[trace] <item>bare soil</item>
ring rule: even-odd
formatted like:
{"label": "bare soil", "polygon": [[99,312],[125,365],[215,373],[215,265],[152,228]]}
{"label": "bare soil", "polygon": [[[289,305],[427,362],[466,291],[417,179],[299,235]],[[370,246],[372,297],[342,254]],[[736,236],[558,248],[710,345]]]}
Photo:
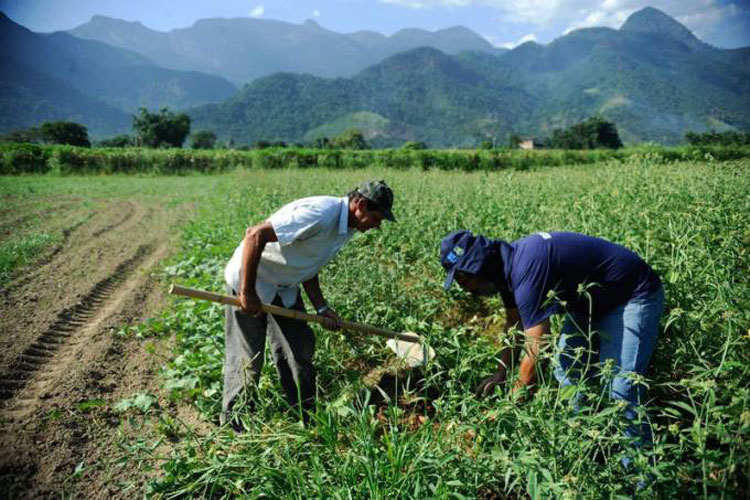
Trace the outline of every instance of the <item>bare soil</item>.
{"label": "bare soil", "polygon": [[185,217],[185,210],[168,211],[155,202],[129,199],[85,202],[72,198],[31,205],[20,211],[0,211],[0,234],[22,229],[27,218],[41,219],[63,235],[60,243],[41,254],[0,291],[0,495],[4,498],[74,497],[97,498],[141,496],[143,483],[149,476],[121,445],[124,437],[153,438],[154,428],[134,426],[112,409],[115,403],[138,393],[156,394],[161,405],[184,420],[199,421],[190,408],[170,406],[160,386],[158,371],[169,351],[170,339],[137,340],[131,336],[117,334],[123,327],[155,316],[166,304],[164,288],[152,274],[174,246],[171,228],[177,226],[176,214]]}

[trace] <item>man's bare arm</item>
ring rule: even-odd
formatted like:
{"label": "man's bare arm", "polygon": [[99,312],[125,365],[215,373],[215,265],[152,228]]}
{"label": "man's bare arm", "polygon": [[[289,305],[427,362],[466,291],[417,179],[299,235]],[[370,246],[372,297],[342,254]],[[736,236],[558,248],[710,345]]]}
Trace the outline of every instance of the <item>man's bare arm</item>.
{"label": "man's bare arm", "polygon": [[309,299],[316,311],[326,304],[326,302],[323,296],[322,291],[320,288],[319,279],[317,273],[314,277],[304,282],[303,283],[303,287]]}
{"label": "man's bare arm", "polygon": [[535,385],[537,380],[536,366],[539,358],[539,354],[549,334],[550,328],[549,320],[548,319],[524,331],[525,339],[525,345],[524,347],[525,355],[521,363],[519,371],[519,378],[515,386],[514,390]]}
{"label": "man's bare arm", "polygon": [[261,224],[247,228],[245,235],[241,265],[239,299],[242,310],[246,313],[253,316],[259,316],[262,312],[260,299],[257,294],[255,287],[258,266],[263,250],[268,242],[274,242],[279,240],[270,222],[267,221]]}
{"label": "man's bare arm", "polygon": [[[322,307],[327,305],[320,287],[319,278],[317,274],[314,277],[304,282],[303,287],[317,313]],[[330,307],[326,307],[326,309],[318,315],[324,316],[330,320],[322,324],[323,326],[330,330],[338,330],[340,327],[340,318]]]}
{"label": "man's bare arm", "polygon": [[500,353],[500,363],[495,373],[489,377],[485,378],[477,387],[475,391],[477,397],[481,398],[493,392],[495,387],[504,383],[508,373],[512,368],[514,361],[517,360],[520,350],[519,334],[514,332],[519,329],[520,321],[520,317],[516,308],[506,308],[506,318],[504,326],[504,331],[514,331],[511,345],[504,347]]}

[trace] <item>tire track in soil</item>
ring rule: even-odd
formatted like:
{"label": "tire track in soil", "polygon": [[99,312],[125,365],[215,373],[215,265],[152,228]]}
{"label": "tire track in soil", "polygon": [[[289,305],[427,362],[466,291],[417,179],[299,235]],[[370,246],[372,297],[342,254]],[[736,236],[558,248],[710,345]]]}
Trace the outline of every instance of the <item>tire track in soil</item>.
{"label": "tire track in soil", "polygon": [[114,229],[128,221],[133,215],[134,211],[128,211],[121,219],[98,230],[92,233],[92,237],[98,237],[107,232]]}
{"label": "tire track in soil", "polygon": [[[128,201],[110,204],[74,231],[60,251],[42,266],[19,278],[26,284],[0,298],[0,314],[10,313],[0,325],[18,348],[6,353],[0,372],[4,391],[0,404],[0,499],[71,496],[87,498],[130,498],[145,486],[150,474],[128,458],[119,443],[123,439],[157,438],[161,435],[153,423],[138,429],[127,428],[112,409],[112,404],[137,392],[156,393],[161,401],[168,401],[157,375],[164,356],[170,355],[170,337],[149,341],[161,354],[157,357],[141,341],[113,334],[120,325],[137,324],[163,308],[165,301],[158,279],[150,274],[169,254],[173,243],[168,230],[184,213],[170,213],[157,205]],[[207,427],[191,407],[169,403],[160,408],[201,429]],[[84,410],[79,405],[92,399],[105,404]],[[44,306],[36,316],[28,312],[38,304]],[[86,464],[82,474],[71,476],[80,464]]]}
{"label": "tire track in soil", "polygon": [[64,211],[73,205],[79,203],[74,201],[65,201],[56,204],[34,209],[19,216],[6,218],[5,214],[14,214],[21,211],[26,211],[26,207],[22,206],[15,206],[6,210],[0,210],[0,217],[2,220],[0,223],[0,236],[16,232],[17,228],[22,227],[29,221],[38,218],[44,217],[51,213],[56,213],[60,211]]}
{"label": "tire track in soil", "polygon": [[[158,239],[140,247],[135,254],[120,264],[125,270],[109,296],[103,297],[101,305],[81,315],[66,317],[67,324],[72,330],[64,344],[60,344],[55,352],[0,411],[0,428],[10,440],[0,440],[10,455],[0,459],[0,498],[4,498],[3,489],[13,492],[8,498],[64,497],[70,494],[87,498],[131,498],[117,487],[124,481],[132,481],[137,468],[130,464],[113,468],[123,457],[116,443],[119,432],[116,418],[105,406],[95,421],[88,421],[85,414],[74,415],[75,404],[93,397],[115,401],[147,386],[149,391],[158,392],[153,360],[139,359],[136,365],[133,350],[138,345],[113,335],[110,327],[127,319],[122,314],[147,313],[142,309],[149,300],[145,297],[162,294],[153,286],[157,283],[147,272],[154,269],[169,253],[169,242]],[[46,415],[57,408],[67,415],[60,421],[45,423]],[[71,482],[70,477],[76,465],[85,462],[87,467],[83,477]],[[136,482],[142,486],[146,479],[140,470]],[[101,418],[107,419],[109,427],[102,428]]]}
{"label": "tire track in soil", "polygon": [[[54,358],[71,353],[64,351],[66,347],[74,347],[84,342],[87,333],[93,332],[95,328],[116,305],[108,303],[118,289],[136,269],[141,261],[155,250],[154,242],[140,246],[132,256],[118,265],[112,274],[100,281],[74,306],[59,313],[57,321],[11,363],[10,370],[0,377],[0,400],[9,400],[17,396],[16,406],[9,404],[11,412],[4,412],[7,420],[13,421],[15,417],[21,417],[33,408],[33,402],[40,397],[44,398],[46,383],[54,379],[54,375],[59,369],[53,371],[45,370],[34,380],[35,376]],[[56,359],[55,366],[59,367],[67,365]]]}
{"label": "tire track in soil", "polygon": [[[80,220],[67,228],[63,229],[62,234],[62,241],[60,242],[51,249],[39,260],[34,264],[37,269],[48,265],[60,252],[68,243],[71,234],[80,227],[85,224],[85,220]],[[31,281],[34,277],[38,275],[39,271],[34,272],[32,271],[15,279],[5,288],[4,293],[7,295],[13,291],[24,286]]]}
{"label": "tire track in soil", "polygon": [[[70,226],[62,230],[62,239],[59,243],[49,250],[30,268],[23,273],[13,279],[2,292],[7,295],[24,286],[43,273],[46,267],[51,264],[60,252],[70,246],[70,236],[80,228],[84,227],[88,221],[89,217],[85,217],[75,222]],[[125,215],[116,222],[108,224],[92,233],[90,238],[96,238],[123,225],[129,221],[137,211],[137,207],[132,207],[132,204],[128,203],[131,209],[126,211]]]}
{"label": "tire track in soil", "polygon": [[[1,338],[0,347],[6,351],[0,354],[0,373],[8,372],[11,362],[45,331],[51,328],[59,319],[55,305],[62,298],[60,306],[70,308],[74,307],[71,299],[77,296],[80,301],[91,289],[82,287],[83,281],[76,275],[83,269],[91,269],[94,279],[104,279],[104,271],[115,266],[100,255],[104,252],[111,253],[113,249],[119,252],[117,245],[118,234],[127,234],[132,231],[145,232],[139,228],[153,217],[153,207],[129,201],[110,205],[92,217],[86,217],[65,229],[62,241],[0,290],[0,314],[7,314],[7,318],[0,318],[0,331],[14,332],[12,341],[7,337]],[[18,312],[30,307],[35,308],[39,304],[45,304],[42,314],[29,316]],[[59,291],[54,290],[61,283],[69,283],[72,276],[75,281],[73,286]],[[14,331],[19,322],[25,322],[29,321],[24,330]],[[0,394],[0,403],[4,399]],[[98,264],[98,269],[91,268]]]}

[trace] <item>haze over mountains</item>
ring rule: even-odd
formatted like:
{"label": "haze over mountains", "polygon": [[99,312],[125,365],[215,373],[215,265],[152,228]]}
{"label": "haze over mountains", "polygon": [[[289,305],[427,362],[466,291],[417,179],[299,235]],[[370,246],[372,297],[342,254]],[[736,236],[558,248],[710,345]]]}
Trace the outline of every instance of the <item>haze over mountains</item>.
{"label": "haze over mountains", "polygon": [[0,131],[35,125],[44,120],[70,119],[81,122],[90,127],[94,135],[110,134],[129,129],[131,120],[130,114],[141,106],[152,108],[167,106],[173,108],[186,108],[227,98],[237,89],[224,78],[206,74],[165,69],[139,54],[94,41],[80,39],[66,33],[36,34],[15,23],[0,12],[0,65],[3,70],[0,76]]}
{"label": "haze over mountains", "polygon": [[[406,140],[423,140],[433,147],[471,146],[488,139],[504,144],[509,132],[540,137],[596,114],[616,123],[625,142],[680,142],[687,131],[750,129],[750,48],[723,50],[704,44],[682,25],[656,9],[647,8],[633,14],[620,29],[592,28],[573,31],[545,46],[530,42],[509,51],[497,49],[469,30],[458,27],[440,31],[402,30],[389,38],[371,31],[340,35],[311,22],[300,25],[254,19],[213,19],[200,21],[190,28],[163,33],[133,23],[98,16],[69,33],[36,34],[0,17],[0,132],[29,125],[32,120],[71,118],[87,125],[96,137],[129,130],[131,112],[139,106],[186,109],[193,120],[193,130],[210,129],[236,144],[252,144],[260,139],[305,142],[358,126],[374,146],[399,145]],[[237,92],[230,82],[246,85]]]}
{"label": "haze over mountains", "polygon": [[139,52],[165,68],[199,71],[219,75],[239,85],[276,72],[302,73],[325,77],[347,77],[394,54],[418,47],[432,47],[449,54],[472,50],[500,53],[502,49],[496,49],[482,37],[463,27],[455,27],[434,32],[417,29],[402,30],[389,37],[370,31],[361,31],[351,34],[340,34],[325,29],[310,19],[301,26],[279,21],[244,18],[238,19],[207,19],[196,22],[192,27],[162,32],[152,30],[137,22],[130,22],[95,15],[91,21],[69,31],[76,36]]}

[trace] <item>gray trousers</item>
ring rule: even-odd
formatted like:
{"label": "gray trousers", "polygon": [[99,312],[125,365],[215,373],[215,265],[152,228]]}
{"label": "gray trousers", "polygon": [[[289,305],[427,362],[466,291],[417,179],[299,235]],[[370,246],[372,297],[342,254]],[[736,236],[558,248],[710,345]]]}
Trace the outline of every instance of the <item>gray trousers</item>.
{"label": "gray trousers", "polygon": [[[313,408],[315,393],[315,372],[312,362],[315,344],[314,334],[307,322],[265,314],[260,317],[252,317],[243,313],[240,309],[232,306],[226,306],[224,380],[221,420],[222,424],[229,418],[234,405],[243,402],[247,404],[253,387],[257,384],[264,361],[265,342],[268,337],[277,371],[288,401],[293,407],[297,407],[301,400],[304,411]],[[301,295],[293,308],[304,311]],[[273,301],[274,305],[283,306],[280,299],[277,295]],[[231,287],[227,287],[228,293],[235,294]]]}

